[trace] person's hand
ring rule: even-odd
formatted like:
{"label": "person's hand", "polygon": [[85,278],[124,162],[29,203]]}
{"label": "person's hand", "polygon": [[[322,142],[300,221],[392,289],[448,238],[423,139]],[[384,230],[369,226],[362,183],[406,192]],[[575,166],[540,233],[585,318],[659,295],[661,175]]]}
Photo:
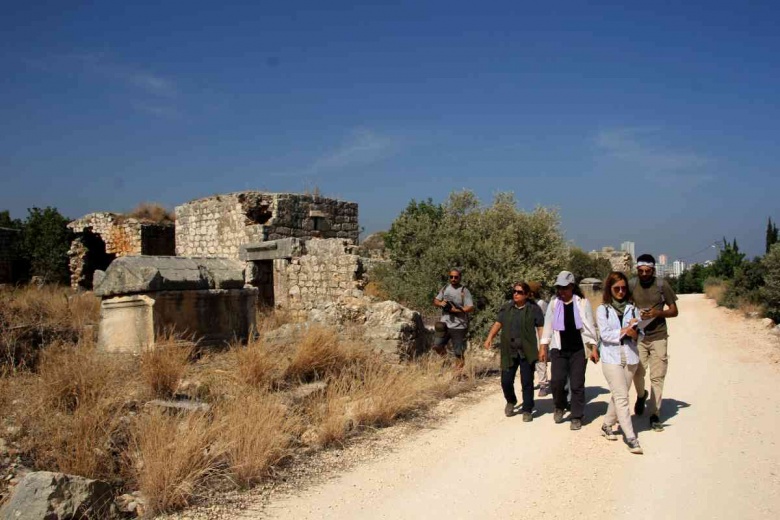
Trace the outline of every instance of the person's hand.
{"label": "person's hand", "polygon": [[600,358],[599,356],[598,349],[595,345],[591,345],[591,354],[590,358],[594,363],[598,363]]}
{"label": "person's hand", "polygon": [[625,334],[627,336],[635,340],[638,338],[638,330],[633,327],[628,327],[628,329]]}
{"label": "person's hand", "polygon": [[538,355],[538,361],[542,362],[546,362],[548,361],[547,356],[547,350],[546,346],[542,346],[539,350]]}
{"label": "person's hand", "polygon": [[642,319],[648,319],[655,318],[661,315],[661,311],[657,309],[653,308],[649,308],[651,309],[645,309],[641,311],[641,315]]}
{"label": "person's hand", "polygon": [[629,322],[629,326],[633,326],[635,324],[639,322],[640,321],[636,318],[632,318]]}

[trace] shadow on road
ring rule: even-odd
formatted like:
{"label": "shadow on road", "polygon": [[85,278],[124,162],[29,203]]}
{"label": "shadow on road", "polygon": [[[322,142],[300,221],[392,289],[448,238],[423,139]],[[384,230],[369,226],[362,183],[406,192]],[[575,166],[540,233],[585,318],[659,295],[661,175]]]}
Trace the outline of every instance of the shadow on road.
{"label": "shadow on road", "polygon": [[[670,425],[666,424],[666,421],[676,416],[680,409],[687,408],[691,406],[689,403],[671,398],[663,398],[660,412],[660,416],[664,424],[664,429],[668,429]],[[632,420],[636,434],[638,433],[650,430],[649,421],[649,415],[647,412],[642,416],[633,415]]]}

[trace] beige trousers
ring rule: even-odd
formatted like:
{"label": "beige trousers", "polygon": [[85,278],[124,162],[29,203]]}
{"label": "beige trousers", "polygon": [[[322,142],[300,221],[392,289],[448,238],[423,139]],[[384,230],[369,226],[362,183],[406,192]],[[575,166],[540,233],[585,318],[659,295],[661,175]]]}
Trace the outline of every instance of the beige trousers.
{"label": "beige trousers", "polygon": [[549,388],[550,384],[549,383],[547,371],[547,362],[543,362],[537,361],[535,364],[535,371],[537,383],[538,383],[540,388]]}
{"label": "beige trousers", "polygon": [[650,396],[647,405],[648,411],[650,415],[657,415],[660,410],[664,383],[668,368],[668,357],[667,352],[668,338],[664,338],[652,341],[641,340],[638,346],[640,360],[640,364],[634,376],[634,385],[638,396],[644,395],[645,389],[645,374],[649,371],[651,386]]}
{"label": "beige trousers", "polygon": [[631,412],[629,406],[629,392],[632,380],[637,369],[638,365],[627,365],[624,358],[621,365],[602,363],[602,370],[611,391],[611,397],[606,414],[604,418],[604,424],[611,427],[618,423],[625,436],[626,440],[630,440],[636,438],[631,419]]}

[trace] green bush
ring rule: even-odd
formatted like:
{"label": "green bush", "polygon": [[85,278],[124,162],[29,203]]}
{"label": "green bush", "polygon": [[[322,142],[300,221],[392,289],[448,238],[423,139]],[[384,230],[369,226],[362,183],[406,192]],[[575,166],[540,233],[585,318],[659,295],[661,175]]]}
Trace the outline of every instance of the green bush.
{"label": "green bush", "polygon": [[559,228],[559,216],[555,210],[539,207],[529,213],[519,209],[512,193],[499,193],[490,206],[483,206],[471,191],[451,193],[446,203],[436,204],[430,199],[420,202],[412,201],[393,223],[385,238],[391,262],[378,268],[371,274],[388,296],[430,316],[438,314],[431,301],[438,291],[448,283],[447,274],[451,267],[462,267],[464,283],[475,298],[485,304],[472,317],[471,334],[484,335],[494,320],[498,308],[506,299],[506,293],[512,282],[519,280],[533,280],[550,283],[558,272],[566,266],[569,259],[569,251]]}
{"label": "green bush", "polygon": [[761,262],[764,272],[764,285],[760,288],[760,293],[765,309],[766,316],[771,318],[776,322],[780,322],[780,243],[771,245],[770,251],[766,254]]}

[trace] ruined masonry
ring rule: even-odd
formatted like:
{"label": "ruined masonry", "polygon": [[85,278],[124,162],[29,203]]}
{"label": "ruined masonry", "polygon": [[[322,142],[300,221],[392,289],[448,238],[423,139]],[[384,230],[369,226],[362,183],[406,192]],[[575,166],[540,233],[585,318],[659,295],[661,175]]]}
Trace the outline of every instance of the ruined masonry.
{"label": "ruined masonry", "polygon": [[314,196],[284,193],[268,193],[256,191],[245,191],[194,200],[175,208],[176,218],[176,255],[189,257],[200,256],[210,256],[239,259],[241,246],[285,238],[309,239],[314,238],[342,238],[357,243],[359,233],[357,204]]}
{"label": "ruined masonry", "polygon": [[145,255],[175,255],[175,235],[173,223],[153,223],[108,212],[90,213],[67,224],[76,235],[68,253],[70,258],[71,286],[75,289],[93,289],[93,276],[95,272],[105,270],[114,259],[122,256]]}

